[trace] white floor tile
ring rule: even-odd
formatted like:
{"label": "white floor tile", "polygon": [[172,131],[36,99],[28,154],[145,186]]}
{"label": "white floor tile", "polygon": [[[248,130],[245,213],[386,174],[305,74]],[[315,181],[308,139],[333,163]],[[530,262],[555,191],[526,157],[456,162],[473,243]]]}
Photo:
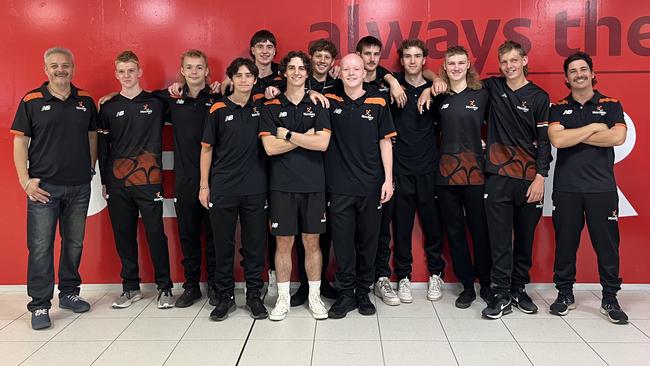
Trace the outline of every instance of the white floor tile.
{"label": "white floor tile", "polygon": [[376,317],[356,318],[333,319],[329,319],[317,322],[315,340],[367,340],[380,341],[378,322]]}
{"label": "white floor tile", "polygon": [[383,358],[381,345],[381,341],[352,341],[330,340],[316,340],[314,346],[312,366],[375,366],[383,364]]}
{"label": "white floor tile", "polygon": [[528,357],[532,361],[534,365],[560,365],[587,366],[606,365],[600,357],[584,342],[576,343],[520,343],[521,346]]}
{"label": "white floor tile", "polygon": [[193,319],[189,318],[144,318],[138,317],[124,330],[118,338],[118,340],[123,341],[130,340],[134,341],[147,340],[180,340],[183,335],[188,328]]}
{"label": "white floor tile", "polygon": [[93,364],[93,366],[137,365],[138,366],[159,366],[163,364],[176,345],[177,341],[114,341]]}
{"label": "white floor tile", "polygon": [[631,291],[621,291],[617,297],[621,308],[626,312],[630,319],[650,319],[650,296],[647,292]]}
{"label": "white floor tile", "polygon": [[43,346],[46,342],[21,342],[12,341],[8,342],[0,342],[0,364],[5,365],[18,365],[36,351],[39,347]]}
{"label": "white floor tile", "polygon": [[4,292],[0,293],[0,301],[3,303],[10,301],[16,301],[23,302],[25,305],[32,299],[28,296],[26,291],[24,291],[19,292]]}
{"label": "white floor tile", "polygon": [[645,335],[650,337],[650,320],[633,320],[630,322],[645,334]]}
{"label": "white floor tile", "polygon": [[502,321],[498,320],[472,319],[441,319],[442,324],[447,336],[450,341],[475,341],[498,342],[504,342],[515,341],[505,326]]}
{"label": "white floor tile", "polygon": [[190,326],[184,336],[182,340],[245,340],[254,321],[251,317],[235,317],[229,318],[223,321],[213,321],[206,317],[197,317]]}
{"label": "white floor tile", "polygon": [[94,319],[78,318],[53,338],[53,341],[110,341],[114,340],[129,326],[133,319],[127,318],[106,319],[100,318]]}
{"label": "white floor tile", "polygon": [[386,366],[421,365],[428,365],[433,366],[438,365],[442,366],[457,365],[456,360],[448,342],[419,341],[390,341],[382,340],[383,353]]}
{"label": "white floor tile", "polygon": [[555,319],[503,319],[504,323],[517,341],[522,342],[580,342],[582,341],[578,334],[563,320],[558,317]]}
{"label": "white floor tile", "polygon": [[108,341],[92,342],[87,342],[75,341],[73,342],[49,342],[26,360],[22,365],[29,366],[39,366],[44,365],[53,366],[62,365],[60,366],[77,365],[82,366],[89,365],[112,343]]}
{"label": "white floor tile", "polygon": [[1,302],[3,306],[0,306],[0,319],[7,320],[12,320],[16,319],[20,317],[27,312],[26,306],[29,300],[25,301],[19,300],[10,300]]}
{"label": "white floor tile", "polygon": [[226,365],[231,366],[236,364],[238,358],[244,343],[243,339],[241,340],[223,340],[181,341],[175,348],[165,363],[165,366],[185,366],[189,365],[198,366],[215,366]]}
{"label": "white floor tile", "polygon": [[73,319],[64,319],[56,320],[52,319],[52,327],[45,329],[36,331],[31,328],[31,321],[26,319],[18,319],[3,328],[0,332],[0,341],[47,341],[54,337],[58,333],[72,322]]}
{"label": "white floor tile", "polygon": [[155,292],[148,291],[143,292],[144,298],[134,303],[129,308],[115,309],[111,307],[112,303],[120,296],[120,292],[109,292],[93,305],[90,311],[81,315],[82,318],[133,318],[138,316],[155,298]]}
{"label": "white floor tile", "polygon": [[444,319],[481,319],[481,311],[486,307],[486,303],[479,297],[472,304],[468,309],[460,309],[455,306],[455,301],[458,296],[447,296],[440,300],[432,303],[439,318]]}
{"label": "white floor tile", "polygon": [[523,352],[515,342],[450,342],[460,366],[468,366],[475,365],[479,366],[492,365],[503,365],[514,366],[525,365],[530,366],[531,363]]}
{"label": "white floor tile", "polygon": [[313,340],[316,327],[316,320],[312,318],[297,317],[293,317],[291,312],[288,317],[281,321],[273,321],[266,319],[256,321],[249,339],[270,340]]}
{"label": "white floor tile", "polygon": [[257,366],[261,365],[270,366],[309,365],[312,356],[313,340],[294,340],[290,341],[282,340],[249,340],[243,353],[238,366]]}
{"label": "white floor tile", "polygon": [[611,323],[603,317],[602,319],[566,319],[570,326],[587,342],[650,342],[650,338],[644,334],[631,324],[621,325]]}
{"label": "white floor tile", "polygon": [[176,307],[165,309],[159,309],[157,306],[157,301],[151,301],[144,310],[139,316],[140,317],[162,318],[171,317],[186,317],[193,318],[197,316],[203,307],[206,302],[207,304],[207,297],[202,297],[204,298],[198,300],[191,306],[184,308],[176,308]]}
{"label": "white floor tile", "polygon": [[381,317],[435,317],[436,315],[432,302],[427,300],[424,292],[420,292],[420,293],[413,291],[414,303],[406,304],[403,303],[397,306],[391,306],[384,304],[381,300],[377,299],[376,304],[378,315]]}
{"label": "white floor tile", "polygon": [[4,319],[0,319],[0,330],[12,322],[14,320]]}
{"label": "white floor tile", "polygon": [[446,341],[447,339],[440,323],[437,318],[392,318],[380,317],[379,321],[381,340],[401,340],[408,341],[410,340]]}
{"label": "white floor tile", "polygon": [[650,365],[650,348],[647,344],[637,343],[589,343],[599,355],[611,366],[645,366]]}

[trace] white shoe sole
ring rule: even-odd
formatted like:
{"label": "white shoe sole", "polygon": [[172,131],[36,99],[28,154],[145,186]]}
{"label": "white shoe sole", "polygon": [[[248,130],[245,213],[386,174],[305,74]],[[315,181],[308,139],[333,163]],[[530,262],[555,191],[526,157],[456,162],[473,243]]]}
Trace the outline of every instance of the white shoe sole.
{"label": "white shoe sole", "polygon": [[384,304],[391,306],[395,306],[400,305],[401,302],[399,298],[398,297],[391,299],[392,298],[387,298],[382,296],[381,293],[377,293],[377,291],[374,291],[375,296],[381,299]]}
{"label": "white shoe sole", "polygon": [[407,298],[399,297],[400,302],[403,303],[412,303],[414,301],[413,298],[414,297]]}
{"label": "white shoe sole", "polygon": [[136,295],[130,299],[131,300],[122,304],[118,304],[115,302],[112,303],[112,307],[117,309],[126,308],[130,307],[132,304],[142,299],[143,298],[142,295]]}
{"label": "white shoe sole", "polygon": [[441,299],[442,298],[442,294],[436,296],[427,294],[427,299],[430,301],[437,301]]}
{"label": "white shoe sole", "polygon": [[607,319],[609,321],[614,324],[626,324],[630,321],[622,321],[611,318],[606,310],[601,307],[600,310],[601,314],[603,314]]}
{"label": "white shoe sole", "polygon": [[312,316],[317,320],[321,320],[329,318],[328,317],[328,313],[319,314],[317,313],[312,312]]}
{"label": "white shoe sole", "polygon": [[269,319],[273,321],[280,321],[286,318],[287,314],[287,313],[282,314],[280,315],[276,315],[269,313]]}
{"label": "white shoe sole", "polygon": [[174,304],[165,303],[163,304],[159,304],[157,305],[158,309],[169,309],[174,307]]}

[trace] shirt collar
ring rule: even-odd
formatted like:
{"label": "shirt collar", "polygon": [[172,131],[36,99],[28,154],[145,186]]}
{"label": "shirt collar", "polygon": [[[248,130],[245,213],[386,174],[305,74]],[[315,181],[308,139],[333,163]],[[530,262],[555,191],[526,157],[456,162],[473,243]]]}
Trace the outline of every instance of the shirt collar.
{"label": "shirt collar", "polygon": [[[49,101],[53,99],[59,99],[52,95],[52,94],[47,87],[49,85],[49,81],[45,81],[39,89],[40,89],[40,91],[43,95],[45,101]],[[76,99],[78,99],[78,88],[71,83],[71,90],[70,97],[72,97]]]}

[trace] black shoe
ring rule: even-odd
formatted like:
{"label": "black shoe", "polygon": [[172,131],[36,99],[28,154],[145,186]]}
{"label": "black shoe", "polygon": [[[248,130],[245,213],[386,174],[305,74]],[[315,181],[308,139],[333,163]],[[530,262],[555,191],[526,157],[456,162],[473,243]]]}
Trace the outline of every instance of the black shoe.
{"label": "black shoe", "polygon": [[519,289],[511,291],[512,305],[514,306],[524,313],[529,314],[533,314],[538,312],[538,308],[533,302],[529,295],[528,296],[524,289]]}
{"label": "black shoe", "polygon": [[339,295],[339,291],[331,285],[329,281],[325,280],[321,280],[321,283],[320,292],[323,297],[330,299],[338,299]]}
{"label": "black shoe", "polygon": [[491,288],[489,284],[485,285],[481,285],[480,292],[480,297],[484,300],[487,305],[491,302],[495,295]]}
{"label": "black shoe", "polygon": [[175,307],[181,308],[185,308],[191,306],[196,300],[201,298],[202,294],[200,289],[198,286],[184,289],[183,293],[180,296],[175,302]]}
{"label": "black shoe", "polygon": [[261,299],[258,293],[247,293],[246,307],[250,312],[251,317],[255,319],[263,319],[268,317],[268,312]]}
{"label": "black shoe", "polygon": [[604,315],[606,315],[609,321],[616,324],[628,324],[628,317],[625,312],[621,309],[616,297],[610,296],[606,296],[608,297],[603,297],[600,312]]}
{"label": "black shoe", "polygon": [[234,295],[228,294],[229,295],[219,296],[215,307],[210,314],[210,319],[216,321],[221,321],[225,320],[228,316],[228,314],[236,310],[236,304],[234,300]]}
{"label": "black shoe", "polygon": [[508,314],[512,312],[511,298],[509,293],[504,293],[498,294],[492,298],[492,300],[485,309],[482,310],[482,314],[483,318],[490,319],[499,319],[504,315]]}
{"label": "black shoe", "polygon": [[68,295],[63,295],[59,297],[59,307],[62,309],[72,310],[75,313],[82,313],[86,312],[90,310],[90,304],[79,296],[75,294],[66,294]]}
{"label": "black shoe", "polygon": [[37,309],[32,312],[31,323],[32,329],[37,330],[48,328],[51,326],[51,321],[49,315],[49,309]]}
{"label": "black shoe", "polygon": [[564,316],[568,314],[569,310],[572,310],[576,308],[575,302],[575,298],[572,291],[560,291],[555,301],[551,305],[549,310],[550,314],[560,316]]}
{"label": "black shoe", "polygon": [[304,304],[307,300],[309,292],[309,286],[306,284],[302,284],[301,282],[301,284],[297,291],[292,295],[291,294],[290,302],[290,306],[293,307],[300,306]]}
{"label": "black shoe", "polygon": [[209,304],[212,306],[216,306],[216,305],[218,301],[218,294],[216,288],[210,285],[208,285],[208,292]]}
{"label": "black shoe", "polygon": [[333,319],[337,319],[344,318],[347,314],[349,312],[357,308],[357,303],[355,299],[351,296],[347,295],[341,295],[331,307],[328,312],[328,317]]}
{"label": "black shoe", "polygon": [[464,286],[464,289],[459,295],[455,302],[455,306],[458,308],[463,309],[469,308],[474,300],[476,299],[476,293],[472,284],[468,286]]}
{"label": "black shoe", "polygon": [[357,293],[355,296],[358,310],[361,315],[373,315],[376,313],[376,309],[373,303],[370,301],[368,293],[361,294]]}

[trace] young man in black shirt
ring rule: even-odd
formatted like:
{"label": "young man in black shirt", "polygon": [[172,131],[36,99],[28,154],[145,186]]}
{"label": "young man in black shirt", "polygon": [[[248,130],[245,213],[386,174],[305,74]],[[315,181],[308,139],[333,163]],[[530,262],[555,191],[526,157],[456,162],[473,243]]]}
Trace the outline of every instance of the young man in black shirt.
{"label": "young man in black shirt", "polygon": [[250,59],[237,58],[228,66],[227,73],[233,84],[234,90],[230,96],[223,98],[212,106],[206,120],[202,143],[200,166],[201,175],[200,179],[199,198],[202,205],[210,210],[210,219],[214,236],[216,263],[215,279],[218,297],[216,305],[210,315],[211,320],[220,321],[226,319],[229,313],[235,310],[233,268],[236,224],[238,216],[241,223],[241,238],[246,286],[246,305],[253,318],[260,319],[269,316],[260,298],[263,282],[261,276],[264,266],[267,225],[267,183],[265,154],[258,137],[262,106],[253,102],[251,93],[257,78],[258,69]]}
{"label": "young man in black shirt", "polygon": [[138,246],[137,239],[138,213],[142,216],[155,273],[155,280],[158,290],[158,309],[174,307],[174,298],[171,291],[173,284],[170,277],[169,255],[162,217],[163,206],[162,165],[162,131],[164,122],[165,104],[152,94],[141,89],[139,82],[142,72],[137,56],[132,51],[125,51],[117,56],[115,75],[122,87],[120,93],[104,104],[100,112],[99,127],[99,157],[102,182],[106,197],[117,249],[122,264],[123,294],[111,305],[116,308],[124,308],[141,299],[142,295],[139,288]]}
{"label": "young man in black shirt", "polygon": [[576,255],[585,221],[597,256],[601,284],[603,288],[601,311],[612,323],[623,324],[628,323],[628,318],[619,305],[615,294],[620,290],[619,261],[618,196],[614,174],[614,147],[624,143],[627,131],[621,104],[618,100],[603,95],[593,88],[596,83],[592,59],[587,53],[578,52],[564,59],[565,82],[572,92],[567,97],[551,107],[549,133],[550,142],[558,149],[553,182],[553,220],[556,242],[554,273],[554,282],[560,294],[550,308],[550,314],[563,316],[576,306],[572,289],[576,274]]}
{"label": "young man in black shirt", "polygon": [[14,138],[14,162],[20,184],[27,197],[27,241],[28,247],[27,292],[32,299],[26,307],[32,313],[31,323],[32,329],[43,329],[52,326],[49,314],[54,288],[54,263],[53,250],[56,226],[60,225],[61,241],[61,253],[59,267],[59,307],[81,313],[90,310],[90,304],[79,297],[81,280],[79,272],[90,192],[90,186],[97,155],[97,113],[94,102],[88,93],[75,87],[71,82],[75,68],[73,55],[69,49],[56,47],[48,49],[44,54],[45,72],[49,81],[26,94],[20,103],[11,128]]}

